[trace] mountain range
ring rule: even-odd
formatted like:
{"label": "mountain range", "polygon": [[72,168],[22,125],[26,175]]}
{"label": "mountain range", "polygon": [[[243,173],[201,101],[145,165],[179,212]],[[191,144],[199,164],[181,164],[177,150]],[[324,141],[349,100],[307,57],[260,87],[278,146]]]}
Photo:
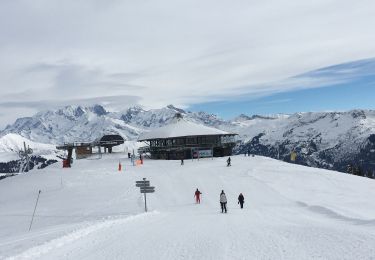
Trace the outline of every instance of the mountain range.
{"label": "mountain range", "polygon": [[[114,112],[107,111],[103,106],[97,105],[86,107],[78,105],[40,112],[31,117],[20,118],[0,132],[0,144],[3,148],[3,155],[8,151],[3,141],[4,137],[13,138],[17,135],[33,142],[54,145],[70,142],[87,142],[96,140],[104,134],[120,134],[126,140],[135,142],[140,133],[168,124],[172,120],[176,113],[180,113],[187,120],[213,127],[238,134],[235,154],[248,153],[262,155],[288,161],[292,152],[297,154],[295,163],[315,167],[331,169],[345,172],[349,164],[355,165],[367,171],[372,171],[375,165],[375,111],[369,110],[355,110],[344,112],[311,112],[288,115],[283,114],[270,116],[248,116],[243,114],[233,119],[225,120],[215,115],[204,112],[192,112],[183,110],[172,105],[159,109],[146,110],[139,106],[130,107],[122,111]],[[57,161],[62,155],[54,150]],[[0,157],[3,164],[8,163]],[[5,166],[0,171],[6,171]]]}

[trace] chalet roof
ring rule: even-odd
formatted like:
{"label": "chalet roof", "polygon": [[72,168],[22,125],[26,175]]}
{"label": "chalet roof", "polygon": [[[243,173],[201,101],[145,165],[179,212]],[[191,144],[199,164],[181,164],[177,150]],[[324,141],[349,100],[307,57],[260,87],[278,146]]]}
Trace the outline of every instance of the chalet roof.
{"label": "chalet roof", "polygon": [[100,142],[112,142],[110,141],[122,142],[123,144],[124,140],[123,137],[117,134],[111,134],[109,135],[105,135],[100,138]]}
{"label": "chalet roof", "polygon": [[142,141],[156,139],[162,139],[178,137],[198,136],[213,135],[237,135],[235,134],[220,130],[215,128],[209,127],[188,121],[181,118],[175,118],[171,124],[144,133],[139,136],[138,141]]}
{"label": "chalet roof", "polygon": [[111,147],[119,145],[124,143],[124,141],[123,137],[117,134],[108,134],[110,135],[105,135],[100,138],[96,143],[100,145],[100,146],[107,147]]}

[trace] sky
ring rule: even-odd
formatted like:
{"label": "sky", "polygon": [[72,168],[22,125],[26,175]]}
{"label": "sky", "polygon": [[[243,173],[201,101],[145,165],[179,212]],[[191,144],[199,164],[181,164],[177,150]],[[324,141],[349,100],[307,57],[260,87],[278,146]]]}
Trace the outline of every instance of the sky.
{"label": "sky", "polygon": [[313,88],[300,89],[292,91],[282,92],[261,96],[245,95],[221,101],[195,104],[188,108],[192,111],[206,111],[227,119],[234,118],[240,114],[255,115],[253,114],[264,115],[289,114],[300,112],[342,111],[357,109],[375,109],[375,59],[370,59],[342,64],[321,69],[291,78],[279,83],[285,84],[292,84],[292,82],[315,82]]}
{"label": "sky", "polygon": [[[169,104],[193,110],[201,108],[226,117],[242,113],[254,114],[281,113],[299,111],[314,111],[372,107],[370,99],[375,97],[373,82],[375,49],[375,3],[371,0],[317,0],[313,1],[291,0],[238,1],[220,0],[197,1],[193,0],[134,1],[122,0],[33,0],[1,0],[0,5],[0,128],[23,116],[29,116],[39,111],[72,104],[87,105],[97,103],[104,105],[111,110],[119,110],[138,103],[146,108],[158,108]],[[358,94],[358,90],[366,92],[365,103]],[[352,97],[353,105],[345,105],[348,96]],[[311,102],[310,94],[315,97],[316,102]]]}

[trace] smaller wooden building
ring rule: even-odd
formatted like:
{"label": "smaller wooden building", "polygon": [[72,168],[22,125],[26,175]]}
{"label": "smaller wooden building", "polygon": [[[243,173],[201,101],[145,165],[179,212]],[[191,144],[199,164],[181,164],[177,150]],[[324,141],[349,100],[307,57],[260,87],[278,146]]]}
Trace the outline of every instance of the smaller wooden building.
{"label": "smaller wooden building", "polygon": [[94,148],[98,148],[96,154],[102,154],[102,148],[104,148],[104,153],[112,153],[113,147],[124,143],[124,139],[120,135],[114,134],[112,135],[105,135],[95,141],[91,142],[83,142],[65,143],[62,145],[56,147],[57,149],[62,150],[66,150],[68,153],[67,157],[64,161],[65,163],[65,167],[70,167],[72,159],[73,153],[74,149],[76,154],[76,159],[84,159],[89,157],[96,153],[92,152]]}
{"label": "smaller wooden building", "polygon": [[93,147],[89,144],[87,145],[85,145],[77,146],[75,150],[76,152],[76,159],[83,159],[88,157],[92,155],[93,151]]}

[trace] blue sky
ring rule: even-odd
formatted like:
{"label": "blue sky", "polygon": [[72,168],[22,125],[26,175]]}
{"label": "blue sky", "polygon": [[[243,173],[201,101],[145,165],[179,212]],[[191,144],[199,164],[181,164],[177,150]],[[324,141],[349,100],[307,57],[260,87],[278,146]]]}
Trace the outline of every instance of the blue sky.
{"label": "blue sky", "polygon": [[[190,106],[187,110],[196,111],[201,110],[212,113],[224,118],[229,118],[234,117],[242,113],[250,115],[256,114],[269,115],[267,114],[288,113],[318,111],[342,111],[354,109],[375,109],[375,59],[368,59],[359,61],[342,64],[317,70],[294,77],[292,79],[309,79],[307,80],[301,80],[309,85],[306,89],[284,92],[258,97],[247,95],[234,99],[215,102],[203,103]],[[287,80],[282,84],[289,84]],[[317,86],[313,86],[314,82],[317,82]],[[292,80],[290,84],[296,84]]]}

